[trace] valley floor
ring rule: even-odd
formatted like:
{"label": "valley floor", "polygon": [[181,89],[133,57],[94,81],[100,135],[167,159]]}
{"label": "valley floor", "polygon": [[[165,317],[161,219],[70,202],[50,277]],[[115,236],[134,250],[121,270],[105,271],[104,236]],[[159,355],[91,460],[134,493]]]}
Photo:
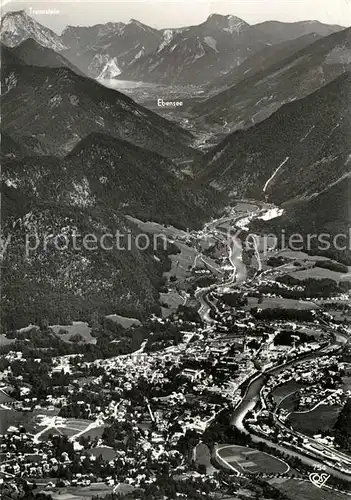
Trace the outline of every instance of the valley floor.
{"label": "valley floor", "polygon": [[[51,386],[46,389],[46,403],[39,394],[33,414],[33,382],[29,379],[14,399],[4,400],[1,411],[13,414],[14,427],[9,427],[11,419],[7,418],[6,440],[0,472],[4,478],[15,478],[20,474],[33,478],[57,499],[69,494],[72,498],[94,494],[97,478],[104,483],[97,491],[117,491],[121,488],[146,488],[145,482],[139,478],[142,472],[152,482],[157,480],[150,468],[160,467],[160,453],[177,476],[185,477],[204,463],[207,471],[200,481],[211,482],[220,469],[231,471],[245,490],[244,478],[261,478],[291,496],[298,479],[304,481],[304,489],[315,488],[308,480],[312,467],[324,468],[331,479],[322,491],[327,500],[331,487],[339,499],[347,498],[345,490],[351,482],[351,457],[334,442],[334,430],[325,424],[323,437],[312,432],[304,435],[300,424],[286,425],[287,418],[307,415],[321,404],[338,406],[337,415],[342,411],[349,393],[344,371],[350,351],[350,329],[331,315],[325,315],[323,299],[308,298],[309,308],[303,307],[304,300],[285,298],[287,290],[294,293],[294,287],[281,287],[281,293],[260,290],[275,283],[272,279],[318,264],[319,260],[301,253],[273,250],[267,255],[259,244],[248,249],[244,224],[271,211],[273,206],[248,200],[228,208],[225,215],[206,224],[201,231],[183,232],[175,228],[129,218],[145,231],[163,233],[181,250],[172,256],[172,269],[167,273],[168,291],[161,294],[162,318],[154,317],[146,327],[150,332],[138,350],[127,355],[89,361],[83,348],[80,358],[62,355],[55,356],[50,371],[65,377],[72,386],[65,395],[57,393]],[[73,453],[101,456],[100,472],[94,467],[90,474],[81,464],[81,475],[54,488],[56,460],[48,450],[57,444],[55,434],[66,441],[68,457]],[[183,439],[189,440],[192,432],[213,451],[215,461],[209,461],[207,452],[190,465],[182,453]],[[27,430],[26,439],[27,450],[18,466],[13,464],[13,452],[9,446],[14,441],[21,419]],[[112,318],[126,332],[137,333],[141,322],[116,316]],[[122,468],[120,451],[113,436],[116,431],[125,440],[126,463]],[[104,392],[104,398],[98,397],[98,404],[87,403],[86,398],[95,398],[96,390]],[[277,268],[270,265],[272,256],[284,258]],[[13,366],[14,358],[11,352],[3,357]],[[26,404],[30,406],[30,412],[18,419]],[[81,388],[87,395],[76,405]],[[138,423],[134,430],[127,423],[134,420]],[[97,378],[86,376],[93,370],[97,371]],[[119,342],[119,337],[111,333],[112,342]],[[90,343],[91,331],[82,344]],[[4,386],[3,393],[7,397],[8,388]],[[127,444],[132,435],[133,447]],[[338,300],[346,300],[340,293]]]}

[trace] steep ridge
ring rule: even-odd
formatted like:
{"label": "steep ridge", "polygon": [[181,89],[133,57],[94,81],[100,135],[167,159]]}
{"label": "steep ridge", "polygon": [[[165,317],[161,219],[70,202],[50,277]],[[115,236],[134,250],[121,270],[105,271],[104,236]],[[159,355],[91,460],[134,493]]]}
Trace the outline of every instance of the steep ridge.
{"label": "steep ridge", "polygon": [[96,40],[112,33],[118,33],[124,27],[124,23],[118,22],[109,22],[105,24],[98,24],[91,26],[76,26],[68,25],[63,31],[61,37],[67,47],[78,49],[85,49],[90,47]]}
{"label": "steep ridge", "polygon": [[12,53],[28,66],[51,67],[66,67],[83,77],[85,75],[67,59],[60,54],[51,49],[45,47],[41,45],[32,38],[28,38],[16,46],[11,49],[6,49],[12,51]]}
{"label": "steep ridge", "polygon": [[277,39],[288,40],[299,38],[311,33],[315,33],[322,37],[324,37],[343,29],[343,27],[339,25],[331,25],[322,23],[316,20],[308,20],[306,21],[301,21],[289,23],[277,21],[266,21],[255,25],[257,29],[258,29],[263,33],[276,36]]}
{"label": "steep ridge", "polygon": [[229,87],[237,84],[241,81],[258,72],[263,71],[279,61],[282,61],[320,38],[320,36],[315,33],[310,33],[299,38],[282,42],[277,44],[268,46],[244,60],[239,66],[214,80],[207,86],[207,90],[216,93]]}
{"label": "steep ridge", "polygon": [[269,118],[245,131],[241,131],[231,134],[205,156],[202,168],[198,173],[198,181],[209,184],[224,193],[261,199],[266,197],[279,204],[295,198],[304,198],[320,192],[350,170],[350,153],[351,147],[349,139],[351,75],[347,72],[323,88],[303,99],[286,104]]}
{"label": "steep ridge", "polygon": [[2,72],[3,90],[1,101],[2,105],[3,127],[14,139],[24,143],[35,140],[38,144],[34,150],[38,153],[64,155],[70,151],[76,143],[91,132],[103,132],[129,141],[135,144],[157,152],[165,156],[174,158],[191,157],[197,154],[189,145],[193,137],[177,125],[138,105],[130,98],[114,90],[105,88],[96,81],[76,74],[67,68],[41,68],[22,65],[5,65]]}
{"label": "steep ridge", "polygon": [[[299,234],[303,236],[306,250],[316,254],[320,254],[344,263],[351,266],[351,249],[349,243],[351,223],[351,175],[349,166],[349,172],[333,183],[317,195],[304,200],[299,200],[285,205],[283,215],[265,223],[259,225],[257,229],[264,232],[279,235],[284,230],[285,235]],[[323,235],[324,242],[316,238]]]}
{"label": "steep ridge", "polygon": [[199,120],[211,123],[226,123],[231,130],[246,128],[267,118],[283,104],[303,97],[323,86],[347,70],[351,64],[351,27],[316,41],[282,61],[280,60],[261,71],[254,74],[205,101],[194,106],[193,111],[199,116]]}

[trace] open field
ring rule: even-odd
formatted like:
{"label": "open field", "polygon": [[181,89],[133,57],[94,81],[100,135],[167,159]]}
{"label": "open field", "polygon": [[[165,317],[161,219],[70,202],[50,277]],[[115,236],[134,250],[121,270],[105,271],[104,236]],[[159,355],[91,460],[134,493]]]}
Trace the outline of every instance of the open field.
{"label": "open field", "polygon": [[68,427],[56,426],[57,430],[59,431],[61,435],[71,437],[75,435],[80,431],[76,429]]}
{"label": "open field", "polygon": [[52,417],[56,415],[58,410],[54,411],[49,411],[42,409],[38,410],[34,410],[33,412],[25,412],[13,410],[0,410],[0,434],[4,434],[9,426],[17,426],[15,427],[23,426],[27,432],[34,434],[40,430],[40,428],[37,424],[36,418],[40,415],[47,415]]}
{"label": "open field", "polygon": [[197,445],[195,452],[195,460],[196,464],[202,464],[206,466],[206,467],[210,467],[211,465],[211,454],[209,449],[208,446],[203,443],[201,443]]}
{"label": "open field", "polygon": [[253,474],[258,473],[283,473],[288,472],[289,468],[287,464],[275,457],[255,449],[234,445],[225,445],[223,446],[219,446],[216,452],[220,459],[219,461],[230,469],[235,469],[237,472],[245,474],[249,473]]}
{"label": "open field", "polygon": [[350,277],[346,274],[318,267],[314,267],[309,269],[296,271],[290,274],[292,277],[301,280],[305,280],[309,278],[318,279],[329,279],[333,280],[338,283],[345,281],[349,281]]}
{"label": "open field", "polygon": [[96,437],[101,437],[104,431],[105,427],[106,426],[99,426],[97,427],[91,428],[89,429],[85,432],[81,434],[82,436],[87,437],[89,436],[92,440],[93,439]]}
{"label": "open field", "polygon": [[323,331],[322,329],[317,327],[318,326],[313,327],[307,326],[302,326],[298,328],[299,333],[305,333],[305,334],[310,336],[312,335],[317,339],[322,335]]}
{"label": "open field", "polygon": [[8,345],[15,342],[15,339],[7,338],[6,335],[2,334],[0,334],[0,347],[7,345]]}
{"label": "open field", "polygon": [[351,376],[345,376],[347,377],[343,377],[342,382],[342,387],[344,391],[351,391]]}
{"label": "open field", "polygon": [[306,253],[301,251],[285,250],[281,250],[283,251],[279,251],[276,255],[285,258],[301,261],[311,261],[313,262],[330,260],[327,257],[311,255],[309,255]]}
{"label": "open field", "polygon": [[92,422],[88,420],[78,419],[67,419],[69,420],[64,420],[64,421],[63,425],[60,425],[56,426],[57,430],[63,435],[70,437],[71,437],[83,431],[89,426]]}
{"label": "open field", "polygon": [[[160,300],[162,312],[162,316],[165,317],[169,316],[171,314],[177,310],[178,306],[184,304],[184,300],[183,299],[176,290],[173,290],[167,293],[160,293]],[[167,307],[162,307],[162,304],[166,304],[169,306]]]}
{"label": "open field", "polygon": [[[270,270],[272,271],[267,275],[265,276],[265,280],[272,282],[274,282],[278,276],[280,276],[284,274],[294,273],[298,271],[301,269],[297,268],[294,264],[295,261],[292,261],[275,268],[268,266],[266,266],[265,270],[271,269]],[[290,275],[294,276],[294,274]]]}
{"label": "open field", "polygon": [[67,418],[69,419],[64,419],[64,426],[67,427],[76,429],[78,432],[83,430],[87,428],[86,427],[92,423],[92,421],[87,419],[86,419]]}
{"label": "open field", "polygon": [[77,494],[61,491],[63,492],[56,492],[49,490],[45,490],[45,493],[50,494],[53,499],[54,500],[86,500],[92,498],[91,496],[75,495]]}
{"label": "open field", "polygon": [[[144,222],[140,220],[130,216],[126,216],[126,218],[134,223],[143,231],[147,233],[153,234],[157,236],[161,235],[165,235],[166,237],[174,240],[179,239],[184,239],[188,236],[187,232],[170,225],[169,226],[165,226],[159,223],[155,222],[147,221],[149,222]],[[162,242],[161,236],[159,241]]]}
{"label": "open field", "polygon": [[307,310],[318,309],[319,306],[311,302],[299,300],[283,298],[269,297],[265,297],[261,303],[258,302],[258,298],[253,297],[249,297],[248,302],[247,308],[258,307],[262,309],[286,309]]}
{"label": "open field", "polygon": [[90,455],[92,455],[97,457],[101,455],[102,455],[103,459],[109,461],[115,458],[116,457],[116,453],[113,449],[113,448],[102,446],[100,447],[92,448],[86,451]]}
{"label": "open field", "polygon": [[88,426],[92,424],[92,421],[88,420],[80,419],[73,419],[75,418],[67,419],[59,417],[55,420],[54,426],[50,421],[49,426],[45,420],[38,423],[37,431],[42,431],[45,429],[45,425],[48,425],[47,430],[40,435],[39,439],[42,441],[47,440],[50,434],[55,435],[64,435],[70,437],[74,436],[83,432]]}
{"label": "open field", "polygon": [[279,484],[274,484],[275,487],[286,494],[292,500],[347,500],[351,498],[347,495],[330,490],[325,487],[321,488],[314,486],[311,482],[307,481],[301,481],[294,479],[290,479],[286,481]]}
{"label": "open field", "polygon": [[278,404],[285,398],[290,394],[299,390],[303,387],[305,387],[306,386],[300,384],[293,381],[291,381],[275,389],[272,394],[274,402]]}
{"label": "open field", "polygon": [[[81,322],[73,322],[73,325],[56,325],[50,326],[53,332],[62,340],[66,342],[70,342],[70,338],[75,335],[80,335],[83,339],[84,343],[96,344],[97,340],[96,338],[92,337],[90,333],[91,329],[87,323]],[[59,333],[63,331],[66,333]]]}
{"label": "open field", "polygon": [[[94,483],[89,486],[85,487],[68,487],[53,489],[54,490],[48,489],[44,490],[46,494],[50,494],[54,500],[90,500],[96,497],[103,497],[110,494],[114,491],[114,486],[109,486],[103,483]],[[126,484],[122,483],[116,487],[115,493],[125,494],[134,490],[135,489],[133,486]]]}
{"label": "open field", "polygon": [[50,494],[54,500],[89,500],[95,496],[104,496],[112,493],[113,489],[111,486],[108,486],[103,483],[97,483],[91,485],[87,487],[70,487],[60,488],[52,490],[44,489],[45,493]]}
{"label": "open field", "polygon": [[124,328],[128,328],[132,326],[139,326],[142,324],[141,323],[138,319],[134,318],[130,318],[118,315],[119,314],[112,314],[105,317],[118,324]]}
{"label": "open field", "polygon": [[327,431],[333,429],[335,423],[341,408],[337,406],[320,405],[315,409],[306,413],[298,413],[298,412],[290,414],[288,421],[296,431],[300,432],[309,436],[312,436],[321,432],[319,431]]}
{"label": "open field", "polygon": [[345,321],[349,323],[351,322],[351,312],[345,311],[340,310],[335,308],[328,308],[328,313],[332,315],[336,321],[342,322]]}
{"label": "open field", "polygon": [[198,254],[197,250],[183,243],[175,242],[176,246],[180,249],[180,253],[174,255],[170,255],[169,257],[172,263],[171,271],[167,272],[163,275],[169,278],[174,275],[178,278],[183,278],[187,276],[189,272],[189,268],[191,268],[194,264],[196,257]]}

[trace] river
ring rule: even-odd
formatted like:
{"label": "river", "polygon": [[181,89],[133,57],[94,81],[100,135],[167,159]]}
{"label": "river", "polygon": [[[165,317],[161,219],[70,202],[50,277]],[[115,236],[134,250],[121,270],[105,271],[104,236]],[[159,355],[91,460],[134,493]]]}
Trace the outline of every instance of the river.
{"label": "river", "polygon": [[[243,250],[242,243],[239,237],[234,235],[228,238],[228,234],[224,234],[218,227],[225,222],[231,222],[233,228],[237,227],[239,221],[259,216],[262,216],[262,205],[253,206],[247,214],[240,214],[239,218],[234,211],[231,217],[224,217],[206,225],[206,229],[215,233],[214,238],[227,244],[229,252],[228,259],[233,268],[233,273],[228,283],[220,285],[215,285],[197,290],[196,295],[201,305],[199,313],[205,323],[210,324],[216,323],[210,317],[211,302],[208,295],[211,291],[225,287],[232,286],[240,287],[244,284],[247,278],[247,270],[242,258]],[[248,433],[243,424],[243,421],[247,413],[254,408],[260,397],[260,392],[265,382],[266,373],[278,373],[286,368],[286,366],[294,366],[309,359],[315,359],[316,356],[325,354],[322,348],[312,356],[308,356],[298,360],[293,360],[283,365],[269,369],[264,373],[258,373],[249,385],[243,399],[232,415],[231,425],[233,425],[243,432]],[[351,482],[351,476],[325,464],[322,458],[307,457],[303,454],[281,445],[270,441],[269,439],[251,434],[252,440],[257,443],[262,442],[282,453],[298,458],[305,464],[313,467],[324,468],[326,472],[340,479]],[[342,453],[335,451],[334,455],[341,460]],[[341,343],[346,339],[336,338],[336,342]],[[325,450],[331,452],[326,446]],[[310,442],[315,442],[311,438]]]}

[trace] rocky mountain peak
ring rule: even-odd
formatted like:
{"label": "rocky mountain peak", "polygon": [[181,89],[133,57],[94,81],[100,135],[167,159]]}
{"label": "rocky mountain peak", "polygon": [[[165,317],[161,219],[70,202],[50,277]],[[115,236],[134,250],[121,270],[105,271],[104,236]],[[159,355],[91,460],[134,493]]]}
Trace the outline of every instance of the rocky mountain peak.
{"label": "rocky mountain peak", "polygon": [[131,18],[126,25],[126,28],[131,27],[137,28],[137,29],[148,32],[151,31],[158,31],[156,30],[152,30],[154,29],[133,18]]}
{"label": "rocky mountain peak", "polygon": [[50,29],[45,27],[36,21],[23,10],[12,11],[5,14],[1,21],[0,37],[2,42],[11,47],[15,46],[27,39],[32,38],[42,45],[56,51],[60,51],[66,49],[59,36]]}
{"label": "rocky mountain peak", "polygon": [[207,19],[204,24],[208,25],[214,28],[234,34],[239,34],[244,28],[250,26],[246,22],[239,18],[233,15],[223,15],[214,13],[210,15]]}

